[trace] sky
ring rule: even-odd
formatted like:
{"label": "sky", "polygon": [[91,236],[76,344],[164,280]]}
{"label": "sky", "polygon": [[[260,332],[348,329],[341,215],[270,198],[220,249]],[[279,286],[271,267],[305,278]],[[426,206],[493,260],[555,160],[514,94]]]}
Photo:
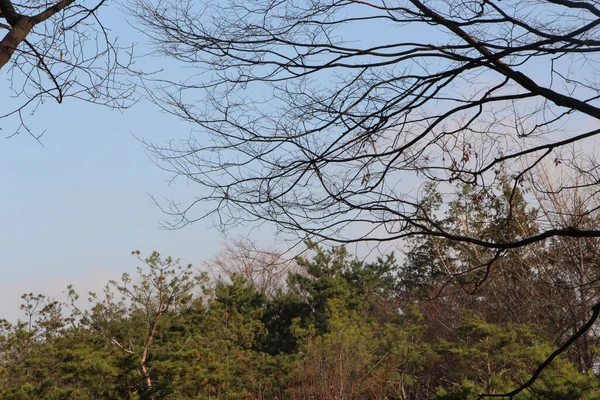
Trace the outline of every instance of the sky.
{"label": "sky", "polygon": [[[101,289],[109,279],[115,279],[125,272],[133,272],[141,263],[130,254],[133,249],[148,255],[155,250],[198,266],[216,255],[225,239],[210,221],[202,221],[184,229],[175,231],[159,229],[166,216],[151,202],[150,194],[158,199],[175,198],[182,194],[193,193],[194,188],[183,183],[169,185],[170,175],[156,167],[136,137],[159,141],[180,135],[189,135],[191,127],[164,114],[151,104],[141,101],[131,109],[121,112],[68,98],[62,105],[44,104],[26,120],[40,131],[46,130],[40,144],[26,133],[6,139],[10,131],[6,129],[0,130],[0,264],[0,318],[12,320],[19,317],[20,295],[27,292],[42,293],[62,300],[67,284],[73,284],[80,293]],[[117,10],[102,11],[124,44],[142,39],[125,23]],[[5,110],[14,105],[6,90],[1,90],[0,107]],[[152,58],[143,61],[148,68],[158,66],[160,59]],[[8,72],[0,70],[0,80],[6,81]],[[232,231],[228,237],[236,237],[237,233]],[[0,129],[6,127],[0,120]]]}
{"label": "sky", "polygon": [[[189,199],[198,189],[181,181],[170,184],[170,175],[154,164],[137,138],[159,143],[172,138],[189,137],[193,127],[161,111],[155,105],[143,100],[123,112],[68,99],[62,104],[44,103],[27,121],[39,131],[46,131],[40,142],[25,134],[7,138],[12,132],[0,121],[0,318],[13,320],[19,317],[19,298],[22,293],[42,293],[61,300],[67,284],[73,284],[79,293],[100,290],[109,279],[117,279],[123,272],[133,273],[140,262],[130,254],[133,249],[148,255],[155,250],[199,267],[218,253],[226,239],[209,218],[177,231],[160,229],[160,224],[167,218],[152,201],[150,195],[158,199]],[[143,36],[126,23],[123,12],[113,4],[101,10],[101,17],[119,37],[122,47],[136,42],[138,55],[149,51]],[[252,230],[252,238],[262,247],[285,247],[285,243],[278,243],[273,230],[268,226]],[[7,110],[15,104],[6,89],[8,71],[4,68],[0,73],[0,110]],[[137,66],[146,70],[156,70],[164,65],[164,57],[137,58]],[[247,235],[247,231],[233,230],[228,233],[229,239]],[[361,40],[377,39],[377,31],[373,30]],[[377,252],[397,250],[393,244]]]}
{"label": "sky", "polygon": [[[67,98],[61,106],[48,101],[25,119],[37,132],[46,132],[39,142],[25,133],[7,138],[12,132],[4,120],[0,120],[0,237],[0,318],[14,320],[20,316],[20,294],[32,292],[63,299],[66,286],[71,283],[79,293],[101,290],[109,279],[116,279],[124,272],[133,273],[141,263],[130,253],[136,249],[148,255],[155,250],[198,266],[215,256],[227,240],[247,235],[249,231],[231,230],[225,238],[209,218],[179,230],[162,230],[159,225],[167,218],[152,201],[150,195],[158,199],[190,198],[197,188],[182,181],[170,185],[170,175],[157,167],[149,157],[139,138],[159,143],[174,138],[189,136],[193,127],[168,115],[149,102],[142,100],[130,109],[123,111],[113,110]],[[128,24],[122,11],[114,2],[100,10],[100,17],[118,38],[122,47],[135,43],[138,56],[149,52],[145,37]],[[264,248],[285,248],[285,243],[278,243],[273,229],[267,226],[251,230],[251,238]],[[0,70],[0,111],[9,109],[16,104],[7,90],[8,70]],[[166,59],[159,57],[139,57],[136,66],[147,71],[162,68]]]}
{"label": "sky", "polygon": [[[15,320],[21,316],[19,308],[21,294],[31,292],[44,294],[62,301],[67,285],[72,284],[80,294],[101,290],[109,279],[117,279],[123,273],[133,273],[141,263],[130,253],[136,249],[148,255],[155,250],[199,267],[218,253],[226,240],[246,236],[249,231],[231,230],[225,238],[209,218],[179,230],[166,230],[159,227],[166,217],[152,201],[150,195],[158,199],[191,198],[197,189],[181,181],[170,185],[170,175],[157,167],[149,157],[139,138],[159,143],[174,138],[189,136],[193,127],[168,115],[149,102],[142,100],[130,109],[123,111],[113,110],[67,98],[61,105],[46,101],[31,115],[26,115],[26,121],[37,133],[45,132],[39,143],[25,132],[9,138],[12,131],[5,120],[0,120],[0,271],[0,319]],[[100,10],[100,17],[118,38],[122,47],[135,43],[138,56],[151,51],[142,35],[128,24],[122,11],[114,2]],[[253,229],[250,237],[262,248],[285,248],[285,244],[278,243],[273,230],[267,226]],[[5,67],[0,73],[0,110],[12,109],[16,104],[7,87],[9,72]],[[137,59],[137,67],[147,71],[162,68],[166,59],[159,57],[142,57]]]}
{"label": "sky", "polygon": [[[30,291],[59,296],[67,284],[72,283],[88,291],[125,272],[132,272],[139,263],[129,253],[138,249],[147,254],[154,250],[196,264],[213,256],[223,240],[218,231],[211,228],[210,221],[200,222],[184,230],[170,231],[158,228],[166,216],[151,202],[149,194],[162,198],[176,196],[180,191],[191,190],[183,185],[168,186],[169,176],[154,165],[135,136],[157,137],[168,130],[162,115],[146,105],[121,113],[88,105],[73,103],[54,109],[41,145],[26,135],[0,140],[0,185],[3,189],[0,201],[0,247],[2,256],[0,260],[0,317],[13,316],[21,293]],[[151,112],[155,116],[150,124],[146,115]]]}

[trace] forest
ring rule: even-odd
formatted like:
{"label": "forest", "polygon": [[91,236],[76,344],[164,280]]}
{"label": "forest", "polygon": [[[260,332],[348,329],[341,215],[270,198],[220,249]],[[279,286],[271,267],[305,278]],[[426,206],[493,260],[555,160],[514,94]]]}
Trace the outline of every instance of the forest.
{"label": "forest", "polygon": [[[506,395],[519,399],[600,399],[600,383],[598,379],[598,337],[593,329],[585,331],[578,340],[543,369],[532,383],[529,378],[552,353],[582,327],[598,297],[597,238],[559,238],[542,247],[508,250],[497,257],[493,270],[481,269],[480,261],[489,257],[474,245],[423,238],[412,240],[398,259],[391,254],[362,261],[342,246],[325,248],[309,241],[300,255],[290,261],[271,251],[262,251],[243,241],[229,244],[220,255],[200,269],[154,252],[147,258],[134,251],[141,264],[136,273],[108,283],[104,292],[80,296],[71,285],[61,301],[30,293],[22,296],[22,318],[17,322],[2,321],[0,340],[0,398],[9,399],[475,399]],[[475,202],[472,188],[463,184],[462,195],[444,211],[440,210],[440,224],[456,224],[466,220],[486,231],[480,234],[508,238],[536,229],[536,210],[519,190],[510,226],[505,225],[506,197],[514,193],[507,186]],[[439,208],[437,192],[431,187],[428,208]],[[496,218],[497,226],[477,224],[489,218]]]}

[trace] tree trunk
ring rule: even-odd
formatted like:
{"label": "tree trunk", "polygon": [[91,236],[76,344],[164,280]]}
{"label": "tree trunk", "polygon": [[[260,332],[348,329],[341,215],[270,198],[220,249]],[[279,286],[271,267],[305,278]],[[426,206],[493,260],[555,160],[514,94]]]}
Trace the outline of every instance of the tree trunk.
{"label": "tree trunk", "polygon": [[22,16],[12,27],[0,43],[0,69],[4,67],[10,59],[18,46],[22,43],[33,28],[34,24],[29,17]]}

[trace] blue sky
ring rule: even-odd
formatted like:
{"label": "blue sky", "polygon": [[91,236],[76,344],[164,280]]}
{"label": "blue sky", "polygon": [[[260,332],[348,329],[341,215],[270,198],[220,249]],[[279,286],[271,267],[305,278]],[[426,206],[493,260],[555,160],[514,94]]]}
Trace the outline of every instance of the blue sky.
{"label": "blue sky", "polygon": [[[159,198],[171,198],[195,189],[182,184],[168,186],[169,175],[156,167],[146,154],[143,146],[133,135],[157,141],[188,134],[191,128],[158,111],[153,105],[141,102],[131,109],[121,112],[68,99],[62,105],[44,104],[28,121],[39,132],[46,129],[41,145],[26,133],[7,139],[9,132],[6,128],[0,131],[0,227],[0,272],[0,318],[13,319],[19,315],[19,296],[25,292],[44,293],[60,298],[67,284],[72,283],[82,292],[100,289],[108,279],[117,278],[122,272],[132,272],[139,262],[129,253],[136,248],[147,254],[154,250],[180,258],[185,262],[197,265],[215,255],[224,240],[217,230],[211,227],[211,221],[200,222],[184,230],[170,231],[158,229],[165,217],[151,201],[149,193]],[[124,45],[140,38],[124,23],[118,11],[107,9],[103,11]],[[15,104],[5,90],[1,90],[0,105],[4,111]],[[159,58],[142,61],[149,67],[155,67]],[[5,83],[7,71],[0,71],[0,78]]]}
{"label": "blue sky", "polygon": [[[48,113],[47,133],[41,145],[26,135],[0,140],[0,184],[3,189],[0,199],[0,238],[2,279],[0,283],[0,317],[18,310],[18,297],[22,291],[35,291],[57,295],[71,282],[92,288],[124,272],[131,271],[137,264],[129,251],[136,249],[146,253],[156,250],[196,264],[214,254],[222,240],[218,232],[209,228],[211,224],[201,222],[185,230],[169,231],[157,229],[164,216],[151,202],[148,192],[160,198],[170,197],[188,189],[185,185],[167,186],[168,175],[157,168],[147,156],[143,147],[133,135],[157,139],[169,131],[166,122],[167,117],[155,111],[151,106],[141,104],[125,114],[76,102],[44,110],[35,116],[36,121]],[[177,122],[168,117],[171,128]],[[182,132],[190,128],[179,126]]]}
{"label": "blue sky", "polygon": [[[188,200],[198,188],[181,181],[173,186],[168,185],[169,175],[155,166],[136,137],[156,142],[178,137],[187,137],[193,127],[159,111],[151,104],[141,102],[129,110],[119,112],[68,99],[63,105],[45,104],[27,121],[39,131],[47,130],[41,145],[25,134],[8,139],[0,139],[0,186],[3,190],[0,199],[0,269],[3,278],[0,282],[0,318],[14,319],[19,313],[19,295],[25,292],[44,293],[60,298],[67,284],[73,283],[80,293],[101,288],[108,279],[115,278],[124,272],[132,272],[139,262],[130,255],[131,250],[138,249],[147,254],[154,250],[180,258],[185,262],[199,265],[217,253],[224,239],[209,219],[177,231],[159,230],[159,224],[166,217],[151,201],[148,192],[159,199],[170,198]],[[123,47],[138,42],[138,53],[148,52],[144,37],[124,22],[123,14],[112,2],[110,7],[102,8],[100,18],[111,26]],[[275,243],[273,231],[267,227],[251,233],[261,246],[272,247]],[[385,31],[386,25],[379,25],[367,34],[350,29],[344,33],[352,37],[359,35],[361,43],[380,39],[376,31]],[[165,58],[147,57],[137,61],[139,67],[147,71],[162,68]],[[3,89],[7,79],[7,70],[0,72],[0,110],[14,105]],[[386,244],[383,253],[395,249],[393,244]],[[411,32],[416,35],[424,27],[411,27]],[[246,232],[232,231],[229,236],[235,237]]]}
{"label": "blue sky", "polygon": [[[149,193],[158,198],[190,199],[198,189],[181,181],[169,186],[170,175],[155,166],[136,137],[159,143],[171,138],[188,137],[194,127],[160,111],[154,105],[141,101],[132,108],[121,112],[69,99],[61,106],[47,102],[28,121],[37,132],[46,131],[41,144],[25,133],[5,140],[11,131],[0,121],[0,188],[0,258],[0,318],[15,319],[19,314],[19,296],[25,292],[43,293],[60,298],[67,284],[73,283],[80,293],[101,288],[108,279],[117,278],[122,272],[132,272],[139,263],[129,252],[139,249],[144,255],[156,250],[163,254],[181,258],[183,262],[198,265],[214,256],[220,249],[224,239],[211,220],[200,221],[179,231],[160,230],[159,225],[166,217],[151,201]],[[124,22],[123,14],[112,2],[111,7],[102,8],[100,17],[111,26],[123,47],[136,41],[139,54],[149,52],[141,35]],[[7,69],[0,71],[0,110],[6,110],[16,105],[6,90]],[[261,246],[270,247],[276,246],[273,230],[265,227],[251,232]],[[166,59],[157,57],[146,57],[137,61],[139,67],[145,70],[157,70]],[[367,35],[357,32],[363,42],[377,39],[377,31],[383,32],[387,26],[379,26]],[[428,27],[411,27],[412,35],[431,34]],[[247,233],[239,230],[228,233],[234,238]],[[393,243],[379,251],[385,252],[397,249]]]}
{"label": "blue sky", "polygon": [[[177,231],[158,229],[165,216],[151,201],[149,193],[159,199],[189,199],[198,188],[181,181],[169,186],[170,175],[156,167],[136,137],[160,143],[171,138],[188,137],[193,127],[166,114],[147,102],[141,101],[132,108],[121,112],[67,98],[61,106],[48,101],[26,120],[36,133],[46,131],[40,143],[25,133],[6,139],[13,131],[0,119],[0,185],[0,255],[0,318],[14,319],[20,316],[19,307],[20,294],[27,292],[42,293],[61,299],[66,286],[72,283],[80,293],[101,289],[108,280],[117,278],[124,272],[132,272],[140,264],[130,253],[138,248],[144,255],[156,250],[163,254],[181,258],[183,262],[198,265],[216,255],[225,239],[209,219]],[[125,22],[124,15],[114,2],[100,10],[100,17],[118,38],[124,48],[136,42],[138,55],[149,52],[144,37]],[[7,89],[8,69],[0,70],[0,110],[8,110],[16,105]],[[272,248],[277,245],[273,230],[267,226],[251,231],[260,246]],[[137,67],[147,71],[160,69],[166,60],[159,57],[147,57],[137,60]],[[244,236],[246,231],[237,230],[228,233],[229,238]]]}

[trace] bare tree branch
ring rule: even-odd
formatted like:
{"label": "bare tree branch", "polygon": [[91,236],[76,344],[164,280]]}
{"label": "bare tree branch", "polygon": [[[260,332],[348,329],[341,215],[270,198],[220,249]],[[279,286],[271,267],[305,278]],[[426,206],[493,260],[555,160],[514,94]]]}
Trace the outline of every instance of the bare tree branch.
{"label": "bare tree branch", "polygon": [[0,69],[4,69],[9,88],[13,93],[15,108],[1,111],[0,119],[17,118],[18,125],[13,135],[23,130],[33,134],[23,118],[24,112],[31,113],[48,98],[61,104],[67,96],[115,108],[126,108],[135,102],[134,92],[135,86],[128,78],[134,73],[131,67],[131,52],[122,52],[98,15],[107,0],[98,0],[89,6],[86,0],[65,0],[16,3],[10,0],[0,0],[0,18],[6,19],[6,23],[0,23],[0,30],[6,31],[0,42]]}

